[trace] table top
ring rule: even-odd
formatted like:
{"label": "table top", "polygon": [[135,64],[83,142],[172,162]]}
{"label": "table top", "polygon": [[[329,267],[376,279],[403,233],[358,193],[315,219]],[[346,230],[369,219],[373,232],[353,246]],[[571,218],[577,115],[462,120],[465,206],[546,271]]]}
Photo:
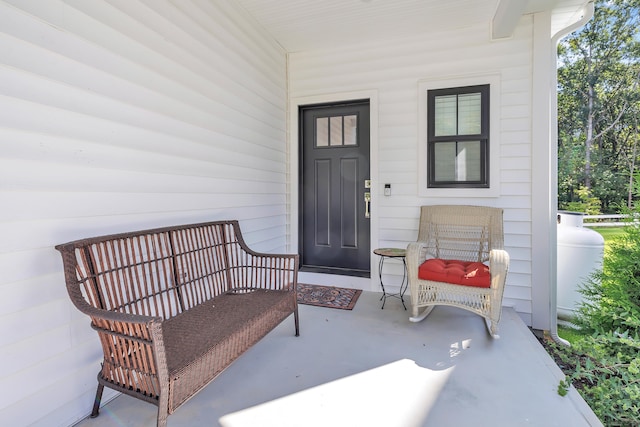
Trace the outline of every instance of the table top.
{"label": "table top", "polygon": [[378,248],[373,251],[373,253],[380,256],[391,257],[405,257],[406,255],[406,249],[396,248]]}

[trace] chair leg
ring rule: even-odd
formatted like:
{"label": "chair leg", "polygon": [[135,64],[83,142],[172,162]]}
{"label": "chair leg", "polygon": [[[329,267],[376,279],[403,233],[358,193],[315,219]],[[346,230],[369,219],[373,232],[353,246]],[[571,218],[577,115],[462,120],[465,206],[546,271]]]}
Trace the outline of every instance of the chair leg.
{"label": "chair leg", "polygon": [[415,323],[420,322],[426,318],[431,312],[433,310],[434,306],[429,306],[424,309],[422,313],[418,313],[418,310],[414,308],[413,313],[417,314],[415,315],[410,317],[409,319],[410,321]]}
{"label": "chair leg", "polygon": [[297,308],[296,309],[294,312],[295,331],[295,336],[299,336],[299,314]]}
{"label": "chair leg", "polygon": [[157,420],[156,427],[166,427],[167,425],[167,421],[168,415],[166,412],[166,407],[163,413],[163,409],[159,408],[158,411],[158,415]]}
{"label": "chair leg", "polygon": [[94,402],[94,404],[91,415],[90,416],[91,418],[95,418],[99,415],[99,411],[104,387],[102,384],[98,384],[98,385]]}
{"label": "chair leg", "polygon": [[489,333],[493,339],[498,339],[501,337],[498,333],[498,325],[496,321],[485,318],[484,317],[485,323],[485,324]]}
{"label": "chair leg", "polygon": [[168,387],[164,388],[161,384],[161,391],[158,397],[158,411],[156,427],[167,427],[167,421],[169,413],[169,408]]}

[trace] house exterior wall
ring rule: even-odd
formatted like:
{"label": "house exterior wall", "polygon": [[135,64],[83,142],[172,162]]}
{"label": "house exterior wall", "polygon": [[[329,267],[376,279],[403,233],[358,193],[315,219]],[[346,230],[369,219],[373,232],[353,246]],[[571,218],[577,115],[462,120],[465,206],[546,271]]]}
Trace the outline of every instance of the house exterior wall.
{"label": "house exterior wall", "polygon": [[[373,186],[372,222],[377,224],[378,239],[371,242],[373,247],[404,247],[416,238],[419,218],[419,206],[426,204],[478,204],[505,208],[505,245],[512,258],[503,305],[513,306],[527,324],[532,322],[532,151],[532,74],[533,16],[524,16],[512,37],[506,40],[490,41],[489,24],[483,23],[465,29],[390,41],[385,44],[350,46],[335,50],[291,53],[289,57],[290,99],[348,99],[351,93],[375,92],[377,109],[371,112],[377,123],[372,159],[378,159],[372,171]],[[420,130],[424,123],[422,90],[433,81],[450,88],[461,82],[496,78],[498,99],[491,98],[499,104],[492,137],[491,148],[498,157],[493,164],[498,179],[489,190],[463,190],[433,191],[420,188],[424,170],[423,148]],[[385,273],[385,283],[400,283],[402,269]],[[372,259],[371,290],[379,290],[376,261]],[[385,197],[382,192],[385,183],[391,183],[393,195]],[[295,132],[291,132],[292,151],[298,142]],[[295,121],[296,113],[292,110],[291,116]]]}
{"label": "house exterior wall", "polygon": [[0,0],[0,273],[0,425],[70,425],[90,412],[101,354],[96,334],[90,329],[88,319],[71,306],[65,290],[61,259],[52,246],[77,238],[143,228],[220,219],[239,219],[247,242],[256,250],[279,252],[286,250],[286,187],[287,183],[286,126],[286,54],[234,2],[146,0]]}

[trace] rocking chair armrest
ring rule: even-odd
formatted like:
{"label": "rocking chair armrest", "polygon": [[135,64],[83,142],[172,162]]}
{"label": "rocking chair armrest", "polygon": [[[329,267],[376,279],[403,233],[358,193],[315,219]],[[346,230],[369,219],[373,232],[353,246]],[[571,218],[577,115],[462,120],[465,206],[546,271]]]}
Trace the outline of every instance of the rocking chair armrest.
{"label": "rocking chair armrest", "polygon": [[417,241],[411,243],[407,246],[406,257],[407,269],[415,269],[417,272],[417,268],[425,261],[427,255],[427,251],[428,247],[426,242]]}
{"label": "rocking chair armrest", "polygon": [[498,288],[504,288],[505,282],[510,260],[509,253],[502,249],[494,249],[490,251],[489,262],[489,266],[491,274],[491,287],[495,289]]}

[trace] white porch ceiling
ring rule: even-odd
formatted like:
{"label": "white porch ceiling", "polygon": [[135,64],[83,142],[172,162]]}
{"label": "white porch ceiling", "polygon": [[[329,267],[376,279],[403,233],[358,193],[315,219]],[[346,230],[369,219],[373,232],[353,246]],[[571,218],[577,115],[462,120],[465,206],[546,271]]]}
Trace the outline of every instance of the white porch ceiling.
{"label": "white porch ceiling", "polygon": [[589,0],[235,0],[289,52],[334,48],[343,45],[372,43],[449,29],[460,29],[486,22],[488,37],[493,32],[496,38],[508,36],[522,15],[547,10],[554,10],[554,26],[560,28],[578,13]]}

